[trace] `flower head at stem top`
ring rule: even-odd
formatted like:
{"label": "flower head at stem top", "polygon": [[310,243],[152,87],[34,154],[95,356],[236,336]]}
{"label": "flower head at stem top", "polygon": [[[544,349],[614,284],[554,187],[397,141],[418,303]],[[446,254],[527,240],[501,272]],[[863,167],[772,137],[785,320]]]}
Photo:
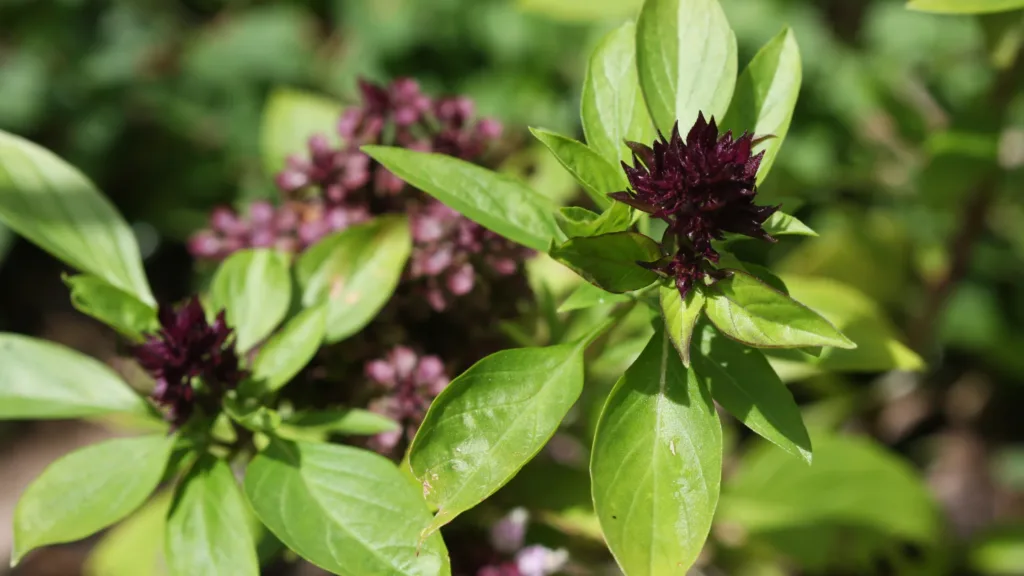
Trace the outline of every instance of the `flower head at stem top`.
{"label": "flower head at stem top", "polygon": [[711,241],[724,239],[724,233],[734,233],[773,242],[774,238],[763,229],[764,223],[779,207],[755,205],[756,175],[764,152],[753,154],[753,146],[761,140],[746,132],[734,140],[731,130],[720,136],[715,120],[707,121],[702,112],[683,140],[677,122],[668,140],[662,135],[650,146],[635,142],[626,142],[633,153],[633,166],[622,164],[632,190],[609,194],[612,198],[665,221],[678,249],[672,258],[664,261],[657,271],[673,278],[682,296],[702,277],[708,264],[718,263],[719,256]]}
{"label": "flower head at stem top", "polygon": [[155,333],[148,335],[146,341],[132,349],[137,361],[157,382],[151,396],[155,402],[166,409],[166,416],[175,429],[184,424],[193,413],[197,403],[205,400],[216,404],[226,391],[235,388],[246,374],[239,366],[239,358],[233,347],[233,330],[226,325],[225,312],[220,312],[212,325],[208,321],[198,297],[192,297],[179,307],[161,305],[158,316],[161,328]]}

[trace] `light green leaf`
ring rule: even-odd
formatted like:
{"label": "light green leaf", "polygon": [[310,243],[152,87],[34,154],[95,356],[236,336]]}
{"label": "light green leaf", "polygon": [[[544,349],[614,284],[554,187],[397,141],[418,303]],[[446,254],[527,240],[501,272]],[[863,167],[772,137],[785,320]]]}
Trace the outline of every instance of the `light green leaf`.
{"label": "light green leaf", "polygon": [[583,282],[574,290],[558,308],[557,311],[561,313],[589,308],[600,305],[614,303],[627,302],[631,299],[628,295],[610,293],[588,282]]}
{"label": "light green leaf", "polygon": [[581,207],[572,206],[560,208],[556,215],[556,221],[560,229],[570,238],[594,236],[607,233],[626,231],[632,223],[633,214],[631,209],[627,204],[615,202],[600,215]]}
{"label": "light green leaf", "polygon": [[573,238],[550,252],[551,257],[565,265],[589,282],[609,292],[622,293],[644,288],[658,279],[657,273],[640,266],[638,262],[655,262],[662,257],[660,246],[652,239],[639,233],[629,232],[617,232],[597,236]]}
{"label": "light green leaf", "polygon": [[605,209],[611,205],[612,201],[606,194],[625,190],[629,186],[624,172],[618,165],[614,165],[590,148],[576,140],[545,130],[530,128],[531,133],[547,147],[556,158],[575,178],[598,207]]}
{"label": "light green leaf", "polygon": [[791,348],[829,346],[852,349],[857,346],[842,334],[824,318],[788,296],[770,287],[746,273],[734,271],[730,277],[719,281],[704,290],[707,297],[706,313],[717,328],[736,340],[752,346],[772,348]]}
{"label": "light green leaf", "polygon": [[71,292],[71,302],[76,309],[110,326],[126,337],[135,340],[140,340],[143,334],[155,331],[159,327],[156,309],[140,301],[134,296],[93,275],[80,274],[64,278]]}
{"label": "light green leaf", "polygon": [[722,124],[724,129],[731,129],[736,135],[748,131],[758,137],[774,135],[755,146],[754,152],[764,151],[757,176],[757,183],[761,182],[768,174],[788,130],[799,93],[802,75],[799,48],[793,31],[787,27],[760,49],[738,79],[730,108]]}
{"label": "light green leaf", "polygon": [[193,466],[179,484],[167,520],[165,531],[165,552],[170,576],[195,576],[201,574],[228,574],[242,576],[258,576],[260,572],[252,530],[249,524],[249,515],[234,475],[227,462],[205,453]]}
{"label": "light green leaf", "polygon": [[343,408],[329,410],[299,413],[287,419],[285,425],[290,428],[299,428],[305,431],[327,434],[332,433],[347,435],[371,435],[398,430],[400,426],[398,422],[377,413],[357,408]]}
{"label": "light green leaf", "polygon": [[723,450],[721,426],[711,397],[692,369],[686,369],[671,346],[669,338],[659,321],[654,335],[640,356],[616,384],[608,398],[598,423],[590,465],[594,504],[608,545],[623,571],[631,576],[649,576],[685,573],[694,563],[708,535],[719,496]]}
{"label": "light green leaf", "polygon": [[152,435],[133,438],[113,439],[81,449],[56,460],[25,490],[18,502],[14,516],[14,546],[12,566],[32,550],[43,546],[80,540],[124,518],[146,501],[161,480],[174,442],[174,436]]}
{"label": "light green leaf", "polygon": [[699,351],[694,356],[694,369],[709,388],[714,399],[749,428],[776,445],[810,464],[812,457],[810,440],[798,407],[792,395],[760,351],[739,344],[723,336],[706,323],[698,331]]}
{"label": "light green leaf", "polygon": [[788,214],[777,210],[763,225],[763,229],[769,234],[774,236],[783,235],[796,235],[817,237],[819,235],[800,220]]}
{"label": "light green leaf", "polygon": [[133,233],[116,209],[83,174],[48,150],[12,134],[0,131],[0,220],[17,233],[78,270],[92,274],[129,293],[148,305],[156,304],[143,270],[139,249]]}
{"label": "light green leaf", "polygon": [[106,533],[90,553],[84,567],[85,576],[165,576],[166,572],[163,554],[164,526],[171,502],[171,493],[165,492],[153,498],[123,522]]}
{"label": "light green leaf", "polygon": [[899,538],[921,543],[935,542],[940,533],[939,516],[929,491],[911,466],[869,439],[815,434],[813,438],[815,463],[811,467],[769,446],[759,446],[743,459],[739,470],[725,487],[720,508],[719,520],[736,522],[749,532],[756,533],[803,527],[822,529],[830,525],[876,530],[893,538]]}
{"label": "light green leaf", "polygon": [[273,432],[281,425],[281,416],[277,411],[261,404],[256,398],[248,397],[242,397],[235,391],[230,391],[223,399],[224,412],[233,420],[245,428],[255,432]]}
{"label": "light green leaf", "polygon": [[114,412],[148,413],[145,401],[137,394],[110,368],[101,362],[65,347],[47,341],[0,332],[0,419],[44,419],[84,417]]}
{"label": "light green leaf", "polygon": [[241,353],[248,351],[269,335],[286,315],[291,297],[291,285],[288,260],[285,254],[269,249],[248,249],[235,252],[220,265],[212,281],[209,301],[211,312],[216,313],[222,310],[227,311],[227,324],[235,329],[236,349]]}
{"label": "light green leaf", "polygon": [[450,574],[447,552],[438,533],[423,539],[420,532],[430,523],[430,514],[415,487],[390,461],[378,455],[349,446],[275,441],[249,464],[245,480],[245,490],[252,507],[263,522],[279,539],[305,559],[333,573],[348,576],[378,575],[445,576]]}
{"label": "light green leaf", "polygon": [[687,294],[685,303],[680,296],[679,291],[674,285],[660,286],[659,294],[662,313],[665,323],[666,330],[685,367],[690,367],[691,343],[695,326],[704,308],[706,299],[702,291],[693,287]]}
{"label": "light green leaf", "polygon": [[637,76],[635,59],[636,45],[635,24],[629,22],[610,32],[602,39],[590,57],[581,95],[581,117],[587,144],[619,169],[621,162],[632,163],[632,154],[625,144],[626,140],[641,142],[649,145],[655,138],[655,131],[645,105]]}
{"label": "light green leaf", "polygon": [[910,0],[906,6],[910,9],[919,11],[952,14],[978,14],[1010,11],[1024,8],[1024,0]]}
{"label": "light green leaf", "polygon": [[657,128],[667,137],[678,119],[683,136],[695,122],[700,110],[708,117],[722,118],[728,108],[736,82],[737,66],[737,50],[736,39],[717,0],[646,0],[637,23],[636,54],[639,80],[647,106]]}
{"label": "light green leaf", "polygon": [[993,576],[1011,576],[1018,574],[1024,563],[1024,524],[1018,523],[994,527],[981,533],[972,544],[968,553],[969,562],[970,566],[975,573]]}
{"label": "light green leaf", "polygon": [[581,393],[583,381],[583,345],[567,344],[552,347],[512,349],[500,351],[481,360],[457,378],[433,401],[411,447],[410,462],[413,473],[422,485],[426,502],[439,509],[428,529],[432,533],[461,513],[475,506],[503,486],[546,444]]}
{"label": "light green leaf", "polygon": [[260,350],[253,364],[252,373],[254,378],[259,384],[262,392],[270,392],[278,390],[292,380],[314,357],[322,342],[326,331],[326,305],[321,304],[305,309],[285,324],[282,329],[273,335]]}
{"label": "light green leaf", "polygon": [[266,172],[272,176],[284,168],[286,159],[289,155],[298,155],[306,159],[309,153],[307,144],[310,137],[316,134],[323,134],[333,146],[340,144],[336,127],[342,113],[342,105],[334,100],[316,94],[288,88],[277,88],[270,93],[263,112],[260,133],[261,154]]}
{"label": "light green leaf", "polygon": [[411,185],[427,193],[473,221],[513,241],[538,251],[546,251],[552,242],[562,237],[554,220],[554,204],[518,180],[446,155],[420,152],[400,148],[365,146],[361,149]]}
{"label": "light green leaf", "polygon": [[822,370],[876,372],[891,370],[905,370],[918,371],[926,368],[923,359],[900,341],[899,333],[891,321],[875,302],[851,286],[828,278],[784,274],[783,278],[792,296],[826,318],[857,345],[856,349],[848,350],[833,348],[824,348],[818,356],[814,356],[795,351],[784,353],[768,352],[769,357],[791,359],[818,367]]}
{"label": "light green leaf", "polygon": [[408,222],[404,215],[389,215],[380,217],[324,238],[301,255],[296,265],[296,275],[303,290],[303,304],[308,307],[327,302],[326,341],[332,343],[345,339],[369,324],[390,299],[397,286],[411,250],[411,239]]}

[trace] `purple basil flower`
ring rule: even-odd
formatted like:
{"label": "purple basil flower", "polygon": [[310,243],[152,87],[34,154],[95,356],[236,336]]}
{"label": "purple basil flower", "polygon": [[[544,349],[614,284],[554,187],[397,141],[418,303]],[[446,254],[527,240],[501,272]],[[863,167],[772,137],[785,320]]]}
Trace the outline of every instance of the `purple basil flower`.
{"label": "purple basil flower", "polygon": [[515,562],[521,576],[549,576],[561,570],[568,561],[568,553],[565,549],[552,550],[540,545],[533,545],[520,550],[515,557]]}
{"label": "purple basil flower", "polygon": [[220,312],[212,325],[208,322],[198,297],[193,297],[178,308],[162,305],[158,314],[161,328],[132,350],[139,363],[157,381],[152,397],[156,403],[167,409],[167,417],[176,429],[186,422],[193,412],[197,398],[197,389],[193,386],[195,378],[201,379],[203,393],[217,399],[227,390],[235,388],[246,373],[239,368],[239,359],[231,343],[232,330],[226,326],[224,311]]}
{"label": "purple basil flower", "polygon": [[717,261],[717,255],[711,247],[711,239],[721,239],[726,231],[771,241],[775,240],[763,230],[762,225],[779,207],[754,205],[753,201],[756,191],[756,175],[763,153],[752,155],[753,136],[747,132],[734,141],[731,132],[726,132],[720,139],[714,118],[709,124],[701,113],[683,142],[676,124],[668,141],[661,137],[651,147],[635,142],[628,143],[634,154],[634,168],[622,163],[633,191],[613,193],[612,197],[668,222],[673,231],[689,239],[698,253],[713,261]]}
{"label": "purple basil flower", "polygon": [[526,527],[530,516],[526,509],[520,507],[512,510],[492,526],[490,534],[491,543],[496,551],[506,554],[512,554],[521,549],[525,541]]}
{"label": "purple basil flower", "polygon": [[369,406],[372,410],[402,423],[402,430],[380,434],[371,439],[371,447],[385,454],[391,453],[405,437],[411,440],[423,418],[430,403],[447,385],[449,381],[443,362],[437,356],[429,355],[421,356],[408,347],[396,346],[384,358],[371,361],[366,364],[364,370],[367,377],[387,394],[372,401]]}

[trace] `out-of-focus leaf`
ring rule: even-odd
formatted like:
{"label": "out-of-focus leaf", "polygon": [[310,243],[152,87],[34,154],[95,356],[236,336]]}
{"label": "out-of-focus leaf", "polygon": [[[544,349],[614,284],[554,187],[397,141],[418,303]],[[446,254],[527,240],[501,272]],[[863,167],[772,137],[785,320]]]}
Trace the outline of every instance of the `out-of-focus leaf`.
{"label": "out-of-focus leaf", "polygon": [[930,12],[953,14],[978,14],[1010,11],[1024,8],[1024,0],[910,0],[907,5],[909,9]]}
{"label": "out-of-focus leaf", "polygon": [[972,544],[968,553],[969,562],[972,569],[978,573],[993,576],[1012,576],[1020,573],[1021,569],[1024,565],[1024,525],[1019,524],[999,527],[982,533]]}
{"label": "out-of-focus leaf", "polygon": [[739,472],[724,486],[718,520],[737,522],[750,532],[763,532],[804,527],[822,527],[833,525],[879,531],[889,536],[923,544],[934,543],[940,531],[937,509],[927,488],[909,464],[868,439],[820,434],[812,436],[814,448],[814,465],[809,466],[769,446],[759,446],[743,458]]}
{"label": "out-of-focus leaf", "polygon": [[165,492],[155,497],[123,522],[106,533],[90,553],[84,568],[85,576],[163,576],[167,575],[163,553],[164,528],[171,501],[171,493]]}
{"label": "out-of-focus leaf", "polygon": [[48,150],[19,137],[0,131],[0,220],[16,232],[73,267],[96,276],[133,295],[147,305],[155,304],[142,264],[138,244],[131,230],[110,201],[100,193],[87,177]]}
{"label": "out-of-focus leaf", "polygon": [[271,249],[247,249],[235,252],[220,265],[212,281],[209,304],[213,314],[226,309],[227,324],[235,330],[235,346],[240,353],[246,352],[268,336],[286,315],[291,297],[291,279],[289,273],[288,257],[284,254]]}
{"label": "out-of-focus leaf", "polygon": [[722,118],[728,108],[736,82],[737,64],[737,50],[736,39],[717,0],[647,0],[644,4],[637,23],[637,64],[639,79],[647,106],[657,128],[667,137],[678,119],[681,133],[685,134],[696,120],[700,111],[707,117]]}
{"label": "out-of-focus leaf", "polygon": [[857,345],[857,349],[825,348],[816,356],[793,352],[765,351],[770,357],[795,359],[826,370],[877,372],[889,370],[923,370],[924,361],[900,341],[897,331],[890,321],[874,302],[852,287],[831,279],[792,275],[782,275],[792,296],[830,321],[848,338]]}
{"label": "out-of-focus leaf", "polygon": [[286,88],[280,88],[273,91],[268,97],[263,113],[260,131],[261,152],[264,167],[268,175],[272,175],[283,169],[287,157],[291,155],[307,157],[309,153],[307,143],[310,137],[317,134],[325,136],[333,146],[341,143],[337,131],[337,125],[342,109],[342,104],[329,98],[312,93]]}
{"label": "out-of-focus leaf", "polygon": [[327,302],[326,338],[327,342],[336,342],[355,334],[370,322],[390,299],[397,286],[411,250],[411,240],[408,221],[404,215],[379,216],[366,223],[351,227],[323,239],[301,255],[295,266],[295,273],[303,292],[303,305],[310,306]]}
{"label": "out-of-focus leaf", "polygon": [[314,356],[322,343],[326,328],[326,306],[322,304],[304,310],[289,321],[261,347],[252,367],[253,378],[260,383],[261,391],[274,391],[284,386],[301,371]]}
{"label": "out-of-focus leaf", "polygon": [[755,152],[764,151],[756,181],[761,182],[767,176],[789,128],[800,89],[802,74],[800,55],[794,32],[787,27],[761,49],[739,77],[729,110],[722,124],[737,135],[749,130],[757,137],[773,135],[754,148]]}
{"label": "out-of-focus leaf", "polygon": [[516,5],[520,10],[570,22],[585,22],[605,20],[614,20],[632,16],[639,10],[642,0],[517,0]]}
{"label": "out-of-focus leaf", "polygon": [[621,170],[620,162],[632,163],[632,154],[624,141],[635,141],[649,144],[654,140],[655,132],[645,104],[637,75],[635,57],[636,48],[635,25],[629,22],[612,31],[602,39],[590,57],[581,97],[581,118],[588,145],[609,161],[617,170]]}

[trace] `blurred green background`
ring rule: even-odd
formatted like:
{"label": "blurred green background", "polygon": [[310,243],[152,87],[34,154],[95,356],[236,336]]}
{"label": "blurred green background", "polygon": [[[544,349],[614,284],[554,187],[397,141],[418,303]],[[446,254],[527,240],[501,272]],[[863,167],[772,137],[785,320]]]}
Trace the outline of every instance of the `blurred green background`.
{"label": "blurred green background", "polygon": [[[739,40],[741,66],[787,23],[795,30],[803,55],[804,83],[792,127],[763,193],[815,228],[821,238],[783,241],[770,257],[779,272],[832,278],[860,290],[881,305],[883,319],[929,362],[927,373],[789,374],[813,424],[862,432],[895,452],[913,490],[929,490],[943,511],[937,554],[902,547],[879,564],[878,555],[824,555],[825,540],[846,533],[812,529],[836,517],[808,514],[809,524],[766,532],[760,540],[726,522],[714,535],[717,554],[702,568],[709,574],[863,573],[932,574],[959,573],[1024,574],[1024,101],[1019,70],[1009,69],[1024,37],[1024,17],[1020,11],[972,18],[915,13],[896,0],[721,0]],[[260,127],[265,100],[275,87],[299,88],[352,102],[357,76],[383,80],[402,75],[416,77],[429,93],[465,93],[476,100],[480,112],[503,120],[509,139],[535,152],[525,126],[540,126],[581,137],[578,115],[579,89],[589,52],[602,34],[636,12],[636,0],[319,0],[280,2],[227,0],[0,0],[0,127],[45,145],[90,175],[136,228],[158,298],[177,298],[187,292],[193,267],[182,245],[215,205],[239,203],[274,193],[260,160]],[[40,334],[103,355],[116,353],[71,312],[54,262],[0,228],[0,329]],[[827,473],[793,479],[798,505],[812,508],[839,498],[850,508],[880,506],[902,516],[899,483],[865,463],[831,470],[830,475],[855,476],[863,491],[836,495]],[[0,426],[0,476],[21,465],[14,458],[42,426]],[[883,516],[859,542],[889,550],[899,538],[900,519]],[[737,494],[771,493],[749,470],[768,465],[750,453]],[[75,574],[74,559],[67,564],[29,563],[19,574]],[[952,267],[954,280],[933,309],[929,303]],[[998,119],[993,98],[1006,105],[1008,119]],[[949,248],[956,237],[968,256]],[[827,289],[823,300],[845,296]]]}

